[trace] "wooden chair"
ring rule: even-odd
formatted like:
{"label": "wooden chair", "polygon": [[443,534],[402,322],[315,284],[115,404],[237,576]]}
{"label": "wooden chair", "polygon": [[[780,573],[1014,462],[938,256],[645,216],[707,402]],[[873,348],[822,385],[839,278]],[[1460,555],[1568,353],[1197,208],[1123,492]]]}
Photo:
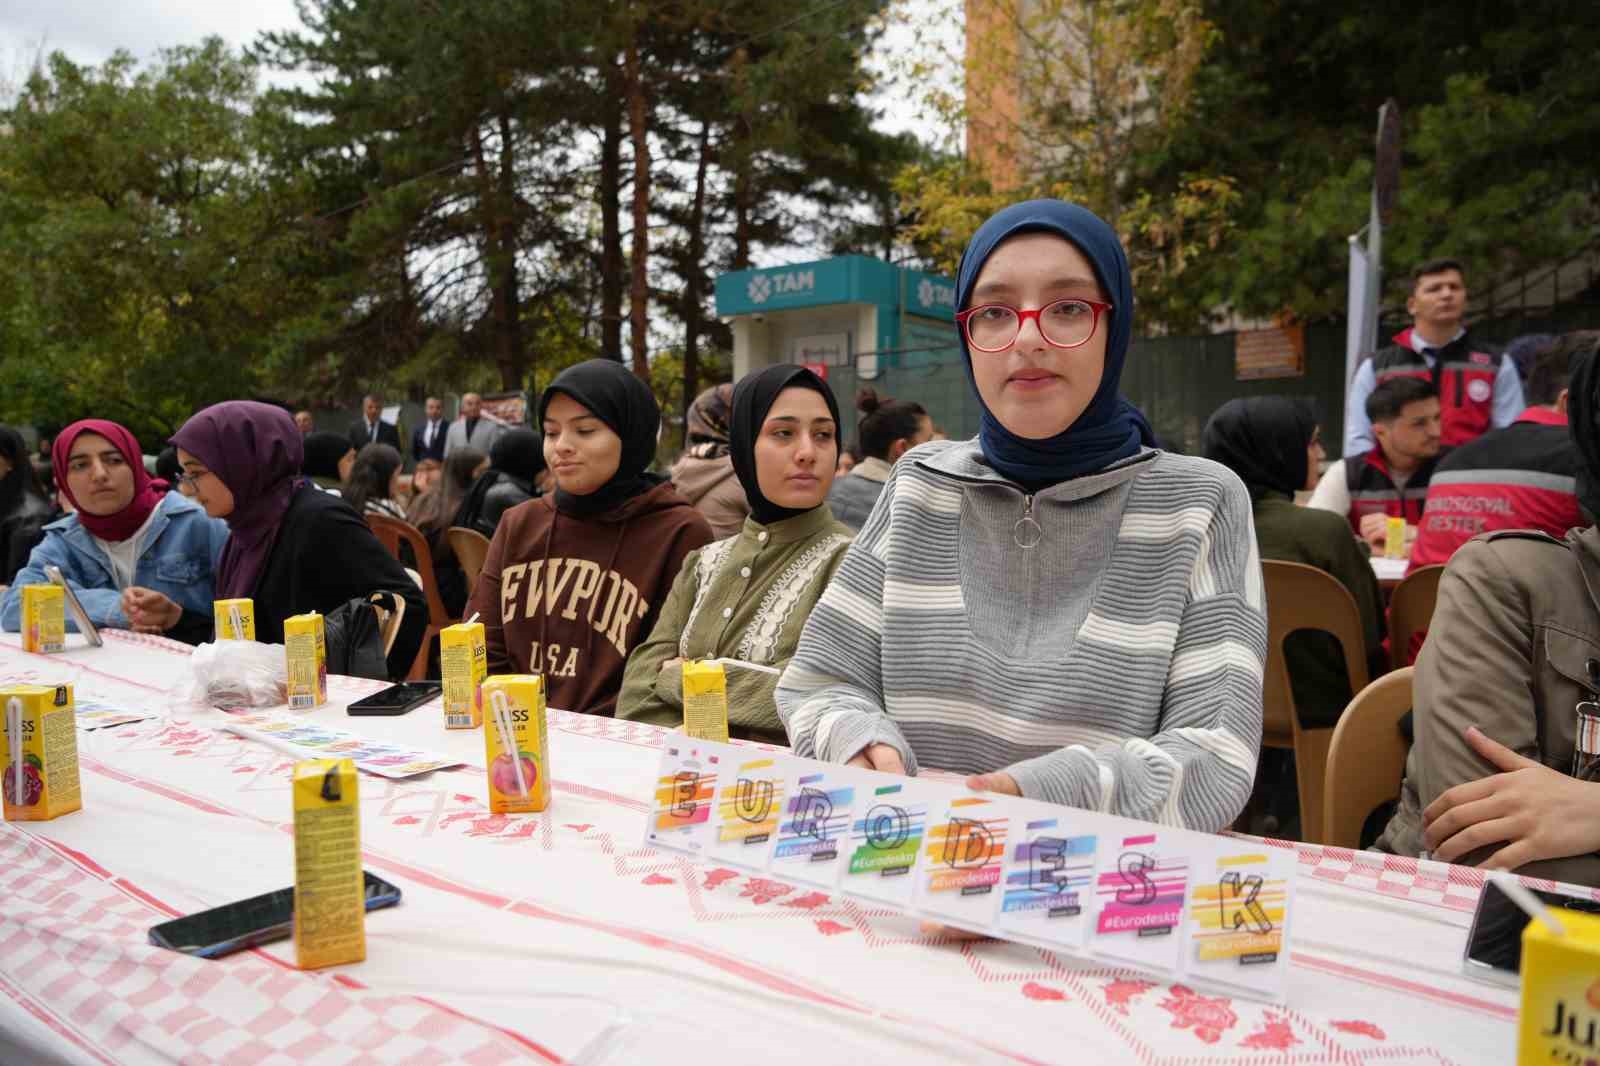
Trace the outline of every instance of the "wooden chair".
{"label": "wooden chair", "polygon": [[1362,690],[1347,707],[1333,733],[1327,758],[1323,837],[1322,844],[1357,849],[1365,821],[1382,803],[1398,799],[1409,748],[1399,730],[1399,721],[1413,706],[1413,668],[1406,667],[1385,675]]}
{"label": "wooden chair", "polygon": [[403,597],[393,593],[380,591],[372,594],[369,598],[377,615],[383,642],[384,651],[386,655],[391,651],[403,622],[406,608],[406,602]]}
{"label": "wooden chair", "polygon": [[469,596],[476,588],[481,570],[490,545],[490,540],[478,531],[462,527],[450,527],[447,531],[448,541],[466,577]]}
{"label": "wooden chair", "polygon": [[1390,601],[1389,625],[1391,662],[1393,668],[1397,670],[1409,665],[1410,647],[1416,633],[1425,633],[1435,608],[1440,579],[1445,569],[1444,565],[1432,565],[1412,571],[1394,588]]}
{"label": "wooden chair", "polygon": [[433,641],[441,629],[453,623],[440,597],[435,579],[431,556],[426,537],[415,527],[406,522],[381,515],[368,513],[364,517],[378,539],[391,554],[404,565],[401,544],[408,546],[412,552],[416,568],[413,574],[414,579],[418,579],[428,608],[428,624],[416,657],[407,676],[407,680],[420,680],[425,678]]}
{"label": "wooden chair", "polygon": [[1338,580],[1314,566],[1275,560],[1263,560],[1268,623],[1268,649],[1263,692],[1263,745],[1294,750],[1303,838],[1319,844],[1324,820],[1323,804],[1327,754],[1334,729],[1303,729],[1296,710],[1283,651],[1284,639],[1292,633],[1303,630],[1326,631],[1338,641],[1346,663],[1350,692],[1359,693],[1367,686],[1368,670],[1362,623],[1354,598]]}

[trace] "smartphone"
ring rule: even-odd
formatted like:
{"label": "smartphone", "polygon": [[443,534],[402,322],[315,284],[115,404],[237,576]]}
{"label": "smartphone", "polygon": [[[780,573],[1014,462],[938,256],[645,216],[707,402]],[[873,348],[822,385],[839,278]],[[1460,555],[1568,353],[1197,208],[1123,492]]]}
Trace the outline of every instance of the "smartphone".
{"label": "smartphone", "polygon": [[45,571],[47,579],[52,583],[62,588],[65,607],[73,619],[79,631],[86,639],[91,646],[103,646],[103,639],[58,567],[47,564]]}
{"label": "smartphone", "polygon": [[442,693],[442,682],[433,680],[396,684],[348,705],[347,713],[352,716],[395,716],[402,715]]}
{"label": "smartphone", "polygon": [[[1519,986],[1523,929],[1531,919],[1493,882],[1489,881],[1484,886],[1468,938],[1462,970],[1467,976],[1514,988]],[[1600,901],[1548,891],[1529,889],[1547,906],[1571,909],[1600,915]]]}
{"label": "smartphone", "polygon": [[[204,958],[216,958],[255,946],[289,937],[292,931],[294,889],[286,888],[173,920],[150,928],[148,936],[152,945]],[[371,911],[395,905],[401,900],[400,888],[365,871],[366,910]]]}

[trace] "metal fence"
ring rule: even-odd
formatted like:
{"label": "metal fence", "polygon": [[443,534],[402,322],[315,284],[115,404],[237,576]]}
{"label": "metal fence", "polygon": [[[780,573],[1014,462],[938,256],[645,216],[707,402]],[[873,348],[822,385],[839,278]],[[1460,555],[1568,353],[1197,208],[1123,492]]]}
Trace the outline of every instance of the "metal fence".
{"label": "metal fence", "polygon": [[[1123,394],[1144,411],[1165,448],[1193,454],[1199,451],[1201,430],[1212,412],[1229,398],[1280,394],[1307,400],[1317,414],[1330,459],[1340,457],[1345,398],[1345,328],[1341,322],[1307,325],[1305,373],[1296,377],[1242,381],[1235,378],[1235,334],[1134,339],[1121,381]],[[870,380],[860,379],[855,366],[829,367],[830,381],[842,408],[844,440],[853,439],[859,417],[853,403],[858,384],[870,384],[883,396],[923,403],[935,424],[956,439],[976,434],[982,408],[968,382],[953,332],[950,346],[878,354],[879,374]],[[1531,309],[1471,324],[1474,337],[1486,349],[1496,351],[1521,334],[1600,328],[1600,303],[1579,303],[1551,309]],[[1405,323],[1386,322],[1379,334],[1387,338]]]}

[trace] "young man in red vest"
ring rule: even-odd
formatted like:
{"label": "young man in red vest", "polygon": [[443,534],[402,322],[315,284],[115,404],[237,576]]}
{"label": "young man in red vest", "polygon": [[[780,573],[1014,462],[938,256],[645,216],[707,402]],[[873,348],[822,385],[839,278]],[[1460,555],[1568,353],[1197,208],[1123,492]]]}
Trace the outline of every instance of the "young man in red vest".
{"label": "young man in red vest", "polygon": [[1529,406],[1511,426],[1493,431],[1442,458],[1429,483],[1423,521],[1411,553],[1410,569],[1446,562],[1462,544],[1478,534],[1503,529],[1536,529],[1562,539],[1570,529],[1588,524],[1581,515],[1576,493],[1580,459],[1568,429],[1567,411],[1569,367],[1574,351],[1593,348],[1599,333],[1574,333],[1550,342],[1535,357],[1526,387]]}
{"label": "young man in red vest", "polygon": [[1431,381],[1440,399],[1442,414],[1442,444],[1449,449],[1473,440],[1491,428],[1507,427],[1525,408],[1521,380],[1512,361],[1497,355],[1475,350],[1462,324],[1468,302],[1462,265],[1454,259],[1434,259],[1416,268],[1407,307],[1414,324],[1392,337],[1394,343],[1364,358],[1352,381],[1346,409],[1345,456],[1370,450],[1375,444],[1370,420],[1363,418],[1366,399],[1377,385],[1397,377],[1415,377]]}
{"label": "young man in red vest", "polygon": [[1441,448],[1441,404],[1430,382],[1412,377],[1396,377],[1377,387],[1366,399],[1366,412],[1377,440],[1377,447],[1351,455],[1328,466],[1308,505],[1346,515],[1354,532],[1378,552],[1384,547],[1388,517],[1403,517],[1413,527],[1421,520],[1430,477]]}

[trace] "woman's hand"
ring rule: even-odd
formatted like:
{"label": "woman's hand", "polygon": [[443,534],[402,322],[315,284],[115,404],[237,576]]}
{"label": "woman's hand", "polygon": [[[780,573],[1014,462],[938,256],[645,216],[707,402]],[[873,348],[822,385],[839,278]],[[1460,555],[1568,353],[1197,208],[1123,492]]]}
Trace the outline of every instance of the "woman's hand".
{"label": "woman's hand", "polygon": [[900,775],[906,775],[906,769],[903,761],[897,750],[890,745],[879,743],[870,745],[846,762],[846,766],[855,766]]}
{"label": "woman's hand", "polygon": [[1600,850],[1600,784],[1578,780],[1522,756],[1491,739],[1473,726],[1464,735],[1475,751],[1502,772],[1453,787],[1437,798],[1424,812],[1425,839],[1434,859],[1450,862],[1481,847],[1502,842],[1506,844],[1480,865],[1486,869],[1515,869],[1539,860],[1587,854]]}
{"label": "woman's hand", "polygon": [[966,786],[971,790],[999,793],[1021,797],[1020,787],[1011,775],[1002,771],[970,776],[966,779]]}
{"label": "woman's hand", "polygon": [[674,667],[680,667],[684,661],[681,657],[663,661],[658,668],[658,674]]}
{"label": "woman's hand", "polygon": [[1387,537],[1387,526],[1388,516],[1380,513],[1370,513],[1362,516],[1359,527],[1361,538],[1365,540],[1374,553],[1384,551]]}
{"label": "woman's hand", "polygon": [[129,620],[130,628],[138,632],[159,634],[175,626],[182,617],[182,608],[165,595],[156,591],[136,586],[131,586],[123,591],[121,599],[122,610]]}

